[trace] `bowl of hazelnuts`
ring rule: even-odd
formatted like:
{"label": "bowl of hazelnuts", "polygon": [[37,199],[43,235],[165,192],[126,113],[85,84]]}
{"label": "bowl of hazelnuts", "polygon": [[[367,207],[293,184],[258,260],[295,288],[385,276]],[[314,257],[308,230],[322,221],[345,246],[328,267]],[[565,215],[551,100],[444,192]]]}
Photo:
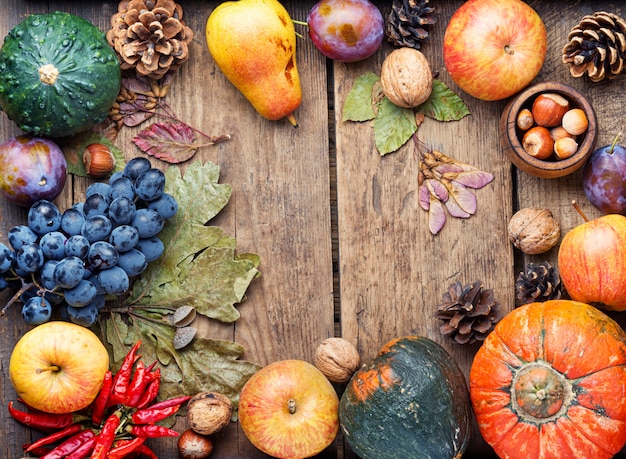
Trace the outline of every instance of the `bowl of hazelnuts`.
{"label": "bowl of hazelnuts", "polygon": [[596,115],[590,102],[576,90],[568,85],[556,82],[542,82],[529,87],[522,91],[508,103],[501,116],[499,127],[501,144],[510,161],[519,169],[529,174],[543,178],[557,178],[570,174],[583,166],[595,148],[598,133]]}

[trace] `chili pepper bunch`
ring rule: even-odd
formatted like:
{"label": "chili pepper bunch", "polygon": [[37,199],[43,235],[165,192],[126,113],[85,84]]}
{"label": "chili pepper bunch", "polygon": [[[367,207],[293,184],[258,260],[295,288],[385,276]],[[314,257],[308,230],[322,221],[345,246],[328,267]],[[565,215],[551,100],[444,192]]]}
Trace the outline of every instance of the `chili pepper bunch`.
{"label": "chili pepper bunch", "polygon": [[137,352],[142,341],[138,341],[124,358],[118,372],[114,374],[109,370],[105,375],[102,388],[93,402],[84,412],[57,414],[44,413],[30,408],[26,411],[17,410],[11,401],[8,406],[9,412],[14,419],[25,425],[48,433],[48,435],[32,443],[24,445],[24,451],[40,456],[40,459],[79,459],[89,457],[93,459],[115,459],[145,456],[149,458],[157,458],[155,454],[145,443],[146,439],[179,435],[178,431],[156,424],[177,412],[192,397],[182,396],[154,403],[160,388],[161,373],[159,368],[155,368],[155,364],[146,367]]}

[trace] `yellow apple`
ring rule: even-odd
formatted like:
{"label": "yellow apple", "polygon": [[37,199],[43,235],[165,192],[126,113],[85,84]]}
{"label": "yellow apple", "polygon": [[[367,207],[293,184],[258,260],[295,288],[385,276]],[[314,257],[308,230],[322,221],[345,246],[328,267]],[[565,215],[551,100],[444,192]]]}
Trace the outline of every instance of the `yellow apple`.
{"label": "yellow apple", "polygon": [[310,363],[300,360],[281,360],[273,363],[261,369],[248,380],[240,395],[239,408],[239,420],[244,433],[253,445],[267,454],[280,459],[300,459],[313,456],[321,452],[332,443],[339,429],[338,409],[339,401],[335,389],[323,373]]}
{"label": "yellow apple", "polygon": [[95,398],[102,387],[104,376],[109,367],[109,356],[107,350],[97,336],[87,328],[69,322],[53,321],[35,327],[20,338],[12,351],[9,366],[9,376],[18,395],[25,403],[34,408],[49,413],[68,413],[78,411],[88,406]]}

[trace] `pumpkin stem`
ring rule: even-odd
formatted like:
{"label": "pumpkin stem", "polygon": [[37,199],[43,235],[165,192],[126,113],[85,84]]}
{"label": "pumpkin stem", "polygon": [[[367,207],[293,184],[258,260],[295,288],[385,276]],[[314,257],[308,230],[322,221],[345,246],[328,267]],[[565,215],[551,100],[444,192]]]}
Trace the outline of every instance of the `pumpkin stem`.
{"label": "pumpkin stem", "polygon": [[514,378],[513,390],[513,398],[515,409],[520,416],[525,419],[534,419],[534,421],[546,421],[556,416],[569,406],[571,399],[571,385],[562,374],[556,371],[548,364],[536,362],[520,368]]}
{"label": "pumpkin stem", "polygon": [[58,69],[52,64],[45,64],[38,69],[39,77],[41,82],[45,84],[52,85],[55,83],[59,75]]}
{"label": "pumpkin stem", "polygon": [[292,398],[291,397],[288,401],[288,409],[290,414],[295,414],[296,410],[296,403],[294,399]]}

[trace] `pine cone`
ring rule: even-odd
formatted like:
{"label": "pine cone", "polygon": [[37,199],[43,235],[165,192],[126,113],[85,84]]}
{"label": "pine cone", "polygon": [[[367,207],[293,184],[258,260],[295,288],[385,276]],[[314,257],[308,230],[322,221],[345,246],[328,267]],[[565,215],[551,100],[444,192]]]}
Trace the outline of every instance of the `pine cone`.
{"label": "pine cone", "polygon": [[445,322],[440,326],[440,331],[443,335],[448,336],[460,344],[473,343],[477,341],[483,341],[503,316],[500,306],[496,301],[492,290],[483,288],[482,282],[476,280],[473,284],[464,286],[459,282],[450,285],[447,292],[442,295],[443,303],[437,306],[435,317]]}
{"label": "pine cone", "polygon": [[520,273],[517,279],[516,284],[517,298],[523,302],[523,304],[550,300],[559,299],[565,296],[565,291],[561,283],[559,274],[556,268],[552,266],[547,262],[543,262],[538,264],[532,263],[527,264],[525,271]]}
{"label": "pine cone", "polygon": [[429,27],[435,24],[436,20],[433,14],[435,8],[428,6],[429,0],[394,0],[392,4],[392,9],[387,19],[386,32],[387,39],[395,45],[401,47],[409,47],[417,49],[421,49],[421,43],[429,38]]}
{"label": "pine cone", "polygon": [[569,43],[564,47],[562,54],[562,61],[570,66],[570,74],[575,77],[580,77],[587,73],[592,82],[615,78],[623,71],[626,54],[626,21],[615,14],[606,12],[597,12],[590,15],[584,16],[578,25],[571,30],[568,36]]}
{"label": "pine cone", "polygon": [[109,43],[116,51],[121,62],[121,69],[125,70],[134,68],[139,76],[144,76],[157,80],[163,77],[167,72],[176,70],[188,57],[188,45],[193,37],[193,32],[182,20],[183,12],[182,7],[172,0],[122,0],[118,6],[118,12],[111,17],[111,28],[107,33],[107,39]]}

